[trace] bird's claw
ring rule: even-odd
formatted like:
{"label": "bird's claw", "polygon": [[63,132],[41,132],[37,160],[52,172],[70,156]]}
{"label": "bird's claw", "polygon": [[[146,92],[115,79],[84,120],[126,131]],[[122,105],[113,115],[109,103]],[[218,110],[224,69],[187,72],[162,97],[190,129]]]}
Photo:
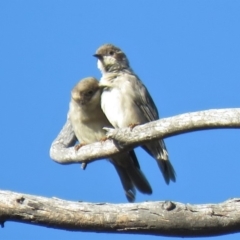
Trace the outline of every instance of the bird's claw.
{"label": "bird's claw", "polygon": [[106,141],[107,139],[108,141],[108,137],[106,136],[100,139],[101,144],[102,143]]}
{"label": "bird's claw", "polygon": [[83,146],[87,144],[81,143],[74,146],[75,151],[77,151]]}
{"label": "bird's claw", "polygon": [[133,128],[141,124],[138,122],[137,123],[133,123],[128,126],[130,129],[131,130],[133,130]]}

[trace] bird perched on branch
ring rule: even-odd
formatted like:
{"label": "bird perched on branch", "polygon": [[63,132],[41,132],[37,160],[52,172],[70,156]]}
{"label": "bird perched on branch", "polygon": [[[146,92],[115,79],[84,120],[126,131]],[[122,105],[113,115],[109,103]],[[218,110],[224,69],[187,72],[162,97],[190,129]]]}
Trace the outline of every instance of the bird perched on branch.
{"label": "bird perched on branch", "polygon": [[[105,44],[98,48],[94,56],[98,59],[97,64],[102,74],[100,81],[100,86],[104,89],[101,98],[101,105],[102,109],[109,121],[115,128],[134,127],[135,125],[142,124],[159,119],[158,111],[151,96],[150,95],[147,89],[131,68],[126,54],[119,48],[111,44]],[[169,159],[167,150],[163,140],[155,140],[142,146],[153,158],[155,158],[166,182],[168,184],[171,180],[175,182],[175,171]]]}
{"label": "bird perched on branch", "polygon": [[[82,80],[76,84],[71,93],[71,97],[69,113],[69,117],[75,134],[81,145],[88,144],[95,142],[100,141],[105,137],[105,132],[102,127],[112,127],[103,112],[101,108],[100,101],[102,92],[99,86],[99,82],[93,77],[89,77]],[[137,159],[135,154],[133,150],[127,152],[123,152],[115,155],[111,157],[110,161],[114,166],[120,178],[122,184],[125,191],[125,194],[129,202],[133,202],[135,199],[135,187],[141,192],[147,194],[151,194],[152,190],[150,185],[141,170]]]}

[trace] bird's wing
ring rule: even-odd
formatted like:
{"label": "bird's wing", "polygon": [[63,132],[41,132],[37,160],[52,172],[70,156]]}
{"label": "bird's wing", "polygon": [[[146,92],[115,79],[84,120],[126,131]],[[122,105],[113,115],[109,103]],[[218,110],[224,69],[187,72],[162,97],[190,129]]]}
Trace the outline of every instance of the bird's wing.
{"label": "bird's wing", "polygon": [[159,119],[159,116],[157,108],[152,98],[147,89],[141,81],[136,75],[129,75],[129,81],[133,84],[134,87],[134,91],[138,93],[139,94],[134,94],[134,100],[137,106],[141,109],[148,121],[153,121]]}

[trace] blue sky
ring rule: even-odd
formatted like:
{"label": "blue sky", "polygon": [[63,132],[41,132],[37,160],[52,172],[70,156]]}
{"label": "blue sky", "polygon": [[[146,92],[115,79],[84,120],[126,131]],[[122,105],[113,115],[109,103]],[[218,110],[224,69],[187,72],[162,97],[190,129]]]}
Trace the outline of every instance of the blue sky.
{"label": "blue sky", "polygon": [[[103,160],[90,165],[85,172],[77,165],[61,166],[50,159],[49,150],[51,143],[65,122],[70,96],[71,89],[79,79],[89,76],[101,77],[96,65],[96,60],[91,56],[99,46],[105,43],[112,43],[123,49],[128,56],[132,67],[148,88],[159,110],[161,117],[168,117],[187,112],[219,108],[239,107],[240,99],[239,89],[240,69],[240,1],[215,0],[211,1],[150,1],[138,0],[126,1],[94,0],[70,1],[51,0],[19,1],[0,1],[0,77],[1,81],[0,96],[1,119],[0,117],[1,189],[49,197],[56,197],[74,201],[80,200],[94,202],[126,203],[125,197],[117,175],[111,164]],[[189,133],[166,139],[169,155],[177,173],[177,183],[166,186],[154,160],[141,149],[136,150],[142,168],[153,188],[153,194],[149,196],[137,193],[137,202],[170,200],[193,204],[218,203],[233,197],[240,197],[239,187],[240,173],[239,130],[222,129]],[[11,222],[7,222],[4,229],[0,229],[1,239],[108,239],[154,239],[154,236],[104,234],[71,232]],[[240,233],[211,239],[239,239]]]}

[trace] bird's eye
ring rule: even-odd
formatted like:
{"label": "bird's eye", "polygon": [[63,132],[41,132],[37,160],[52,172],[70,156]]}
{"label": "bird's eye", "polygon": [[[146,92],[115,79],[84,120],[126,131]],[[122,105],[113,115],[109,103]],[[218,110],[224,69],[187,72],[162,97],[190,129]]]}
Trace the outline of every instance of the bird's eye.
{"label": "bird's eye", "polygon": [[111,56],[114,55],[114,51],[110,51],[109,53]]}
{"label": "bird's eye", "polygon": [[88,96],[93,94],[93,91],[91,90],[87,92],[86,95],[88,95]]}

